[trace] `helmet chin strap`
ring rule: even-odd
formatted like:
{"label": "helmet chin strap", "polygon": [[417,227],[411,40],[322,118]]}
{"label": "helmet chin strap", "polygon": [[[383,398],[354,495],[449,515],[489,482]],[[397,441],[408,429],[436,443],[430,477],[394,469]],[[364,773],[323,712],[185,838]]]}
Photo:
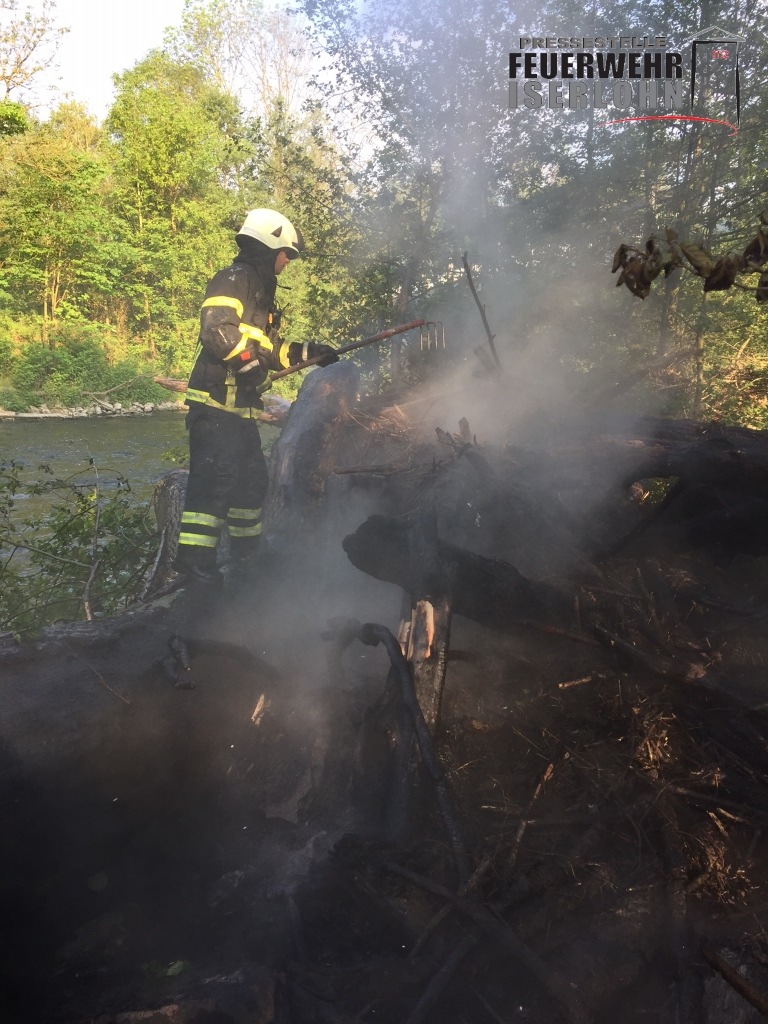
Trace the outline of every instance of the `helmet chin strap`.
{"label": "helmet chin strap", "polygon": [[276,252],[263,243],[247,235],[239,235],[235,238],[239,248],[239,253],[235,260],[266,268],[274,273],[275,267]]}

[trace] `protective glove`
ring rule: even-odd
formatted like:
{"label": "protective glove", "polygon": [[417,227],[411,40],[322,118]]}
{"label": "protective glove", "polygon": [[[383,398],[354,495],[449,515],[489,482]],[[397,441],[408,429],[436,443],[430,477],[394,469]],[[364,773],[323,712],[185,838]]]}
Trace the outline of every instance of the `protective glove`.
{"label": "protective glove", "polygon": [[324,357],[316,364],[321,367],[326,367],[339,361],[339,356],[334,348],[328,345],[320,343],[310,343],[307,344],[307,358],[312,359],[322,355]]}

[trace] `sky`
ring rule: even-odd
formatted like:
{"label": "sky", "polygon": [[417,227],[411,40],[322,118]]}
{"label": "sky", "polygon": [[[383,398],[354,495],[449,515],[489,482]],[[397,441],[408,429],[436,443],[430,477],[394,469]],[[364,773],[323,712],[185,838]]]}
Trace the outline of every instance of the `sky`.
{"label": "sky", "polygon": [[[151,49],[161,44],[166,27],[180,23],[185,0],[132,0],[120,3],[101,0],[57,0],[55,24],[71,29],[61,43],[56,62],[58,69],[47,75],[47,84],[55,85],[61,99],[66,92],[73,99],[84,103],[90,111],[100,119],[106,114],[113,97],[112,75],[130,68]],[[40,11],[43,0],[22,0],[20,6]],[[56,96],[43,106],[56,105]]]}

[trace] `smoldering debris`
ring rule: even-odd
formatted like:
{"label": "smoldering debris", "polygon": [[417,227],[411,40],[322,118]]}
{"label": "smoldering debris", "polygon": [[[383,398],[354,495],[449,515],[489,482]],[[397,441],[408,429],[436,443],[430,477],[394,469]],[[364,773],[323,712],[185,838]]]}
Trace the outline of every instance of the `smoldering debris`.
{"label": "smoldering debris", "polygon": [[[284,538],[293,523],[312,522],[323,539],[302,559],[266,558],[257,587],[225,596],[190,628],[176,621],[196,689],[176,691],[153,664],[167,653],[168,632],[121,637],[89,650],[88,661],[130,704],[86,683],[79,660],[11,665],[5,694],[48,687],[49,715],[62,711],[51,695],[77,680],[78,704],[67,709],[68,729],[48,723],[30,736],[31,713],[11,715],[3,817],[15,827],[16,842],[3,845],[5,927],[15,942],[5,964],[7,1019],[110,1024],[152,1011],[160,1021],[208,1012],[236,1022],[251,1004],[265,1021],[403,1020],[457,1024],[469,1019],[640,1022],[660,1013],[684,1023],[733,1024],[735,1002],[768,991],[763,914],[768,803],[763,622],[768,595],[752,533],[741,530],[741,552],[695,527],[696,519],[760,484],[761,435],[666,422],[579,424],[484,440],[472,423],[443,422],[439,436],[423,416],[422,394],[403,389],[346,406],[326,419],[323,470],[302,497],[280,505]],[[333,648],[323,637],[329,617],[342,611],[364,622],[384,622],[411,665],[438,771],[427,771],[398,682],[385,660],[363,660],[362,626]],[[727,979],[729,964],[747,982],[738,992]],[[360,572],[343,552],[355,535]]]}

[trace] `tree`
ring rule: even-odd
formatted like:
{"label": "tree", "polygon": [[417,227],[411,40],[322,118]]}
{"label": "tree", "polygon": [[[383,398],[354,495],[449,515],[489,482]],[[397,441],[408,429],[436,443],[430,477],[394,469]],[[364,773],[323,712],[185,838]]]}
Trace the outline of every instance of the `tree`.
{"label": "tree", "polygon": [[6,140],[0,162],[0,284],[9,297],[10,308],[18,315],[34,310],[40,318],[42,341],[53,346],[52,324],[62,315],[88,317],[94,292],[108,292],[115,284],[120,271],[111,248],[112,221],[104,203],[108,169],[97,151],[76,145],[70,131],[74,119],[81,128],[87,117],[82,108],[68,104],[58,109],[49,122],[33,126],[29,130]]}
{"label": "tree", "polygon": [[0,87],[6,100],[13,92],[27,97],[40,73],[52,65],[62,38],[70,29],[54,25],[56,6],[54,0],[44,0],[38,14],[30,8],[19,8],[18,0],[3,0],[0,4]]}
{"label": "tree", "polygon": [[[329,108],[335,98],[351,132],[365,130],[369,163],[360,171],[362,208],[381,243],[378,262],[396,269],[395,303],[424,302],[427,293],[448,310],[460,251],[469,249],[495,323],[500,324],[500,348],[510,351],[526,343],[538,346],[540,377],[591,371],[613,377],[676,345],[700,345],[692,377],[665,378],[663,395],[685,409],[703,411],[704,339],[714,324],[696,300],[672,287],[628,314],[620,295],[605,294],[604,263],[621,238],[643,238],[669,224],[689,239],[700,234],[706,247],[730,231],[747,240],[743,202],[765,193],[765,99],[757,87],[765,61],[764,4],[673,3],[662,0],[592,4],[588,11],[572,0],[554,0],[537,9],[535,20],[496,3],[480,2],[469,8],[430,2],[414,6],[399,0],[376,0],[360,5],[341,0],[303,0],[301,5],[333,60],[326,76]],[[585,35],[616,35],[616,25],[633,25],[633,32],[666,35],[678,50],[698,30],[714,23],[735,24],[746,40],[742,65],[742,124],[733,141],[712,125],[651,123],[605,128],[601,111],[508,110],[503,106],[508,53],[519,35],[541,35],[551,23],[581,25]],[[727,98],[715,84],[708,97],[714,113]],[[468,320],[454,303],[450,314],[459,331]]]}
{"label": "tree", "polygon": [[308,0],[302,4],[332,62],[323,77],[327,106],[340,112],[350,142],[362,132],[364,143],[356,148],[369,156],[363,166],[357,158],[358,216],[366,221],[371,244],[366,266],[389,291],[380,298],[401,317],[416,302],[423,311],[452,301],[461,253],[468,248],[483,267],[515,267],[507,232],[509,219],[500,201],[508,174],[509,117],[500,102],[499,78],[506,66],[504,51],[496,52],[494,41],[510,39],[516,19],[509,8],[484,0],[461,10],[432,2],[416,6],[397,0],[379,0],[359,7],[339,0],[321,4]]}
{"label": "tree", "polygon": [[305,27],[296,15],[274,7],[267,7],[262,0],[187,0],[180,28],[169,30],[166,37],[166,48],[173,59],[180,63],[192,62],[204,70],[214,86],[237,98],[243,109],[252,116],[267,117],[279,102],[287,113],[297,117],[306,98],[311,59]]}
{"label": "tree", "polygon": [[120,240],[131,248],[120,290],[128,302],[130,322],[147,337],[153,355],[159,341],[168,347],[175,329],[187,326],[191,316],[196,315],[205,281],[224,260],[227,252],[227,227],[234,228],[238,203],[227,185],[236,159],[239,116],[234,100],[210,84],[196,64],[178,64],[166,55],[156,51],[117,79],[117,95],[106,121],[112,167],[111,207],[120,220]]}

